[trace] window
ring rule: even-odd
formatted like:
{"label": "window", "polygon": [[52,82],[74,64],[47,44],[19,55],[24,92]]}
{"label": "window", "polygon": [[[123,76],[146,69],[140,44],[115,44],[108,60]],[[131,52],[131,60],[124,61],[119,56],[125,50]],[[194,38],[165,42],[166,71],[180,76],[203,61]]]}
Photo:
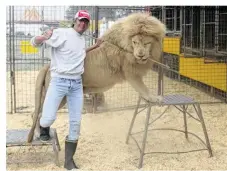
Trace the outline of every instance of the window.
{"label": "window", "polygon": [[198,55],[200,54],[199,50],[201,46],[200,41],[200,18],[201,16],[200,7],[194,7],[188,6],[183,8],[182,21],[182,43],[183,47],[182,47],[185,54]]}
{"label": "window", "polygon": [[166,15],[165,20],[167,29],[171,31],[172,31],[176,30],[174,28],[174,23],[175,19],[174,14],[174,7],[166,7]]}
{"label": "window", "polygon": [[183,8],[182,33],[182,51],[187,55],[191,55],[211,57],[216,57],[227,56],[227,8],[222,6],[218,7],[214,6],[207,6],[203,7],[195,6],[192,7],[188,6]]}
{"label": "window", "polygon": [[162,7],[152,7],[150,8],[151,14],[151,15],[157,18],[162,21]]}
{"label": "window", "polygon": [[202,31],[204,32],[204,47],[203,51],[204,51],[203,55],[209,57],[227,57],[227,8],[224,6],[213,6],[211,7],[205,7],[204,13],[204,17],[205,19],[203,23],[204,27]]}
{"label": "window", "polygon": [[219,9],[219,16],[218,27],[217,25],[218,29],[217,29],[218,31],[218,51],[227,53],[227,7],[225,6],[220,6]]}
{"label": "window", "polygon": [[205,14],[204,12],[205,18],[204,26],[205,30],[204,28],[205,41],[204,43],[205,49],[209,50],[213,50],[214,52],[215,48],[215,7],[205,7]]}
{"label": "window", "polygon": [[173,32],[179,31],[181,30],[180,25],[180,18],[181,18],[180,16],[181,8],[176,6],[168,6],[170,7],[166,7],[165,10],[165,22],[166,26],[169,31],[175,31]]}
{"label": "window", "polygon": [[200,18],[201,16],[200,11],[200,7],[193,7],[192,10],[192,48],[194,48],[199,49],[200,47]]}

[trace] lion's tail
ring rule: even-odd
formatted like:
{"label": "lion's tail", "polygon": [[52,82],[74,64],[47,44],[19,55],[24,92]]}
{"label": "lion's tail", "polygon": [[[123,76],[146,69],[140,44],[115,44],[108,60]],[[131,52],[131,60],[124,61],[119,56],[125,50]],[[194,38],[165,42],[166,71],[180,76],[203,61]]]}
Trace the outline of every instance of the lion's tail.
{"label": "lion's tail", "polygon": [[32,142],[34,134],[35,129],[39,115],[41,106],[41,102],[42,94],[43,87],[45,83],[45,78],[49,68],[49,65],[44,66],[41,70],[40,70],[36,80],[35,95],[35,109],[33,119],[33,123],[27,138],[27,142],[30,143]]}

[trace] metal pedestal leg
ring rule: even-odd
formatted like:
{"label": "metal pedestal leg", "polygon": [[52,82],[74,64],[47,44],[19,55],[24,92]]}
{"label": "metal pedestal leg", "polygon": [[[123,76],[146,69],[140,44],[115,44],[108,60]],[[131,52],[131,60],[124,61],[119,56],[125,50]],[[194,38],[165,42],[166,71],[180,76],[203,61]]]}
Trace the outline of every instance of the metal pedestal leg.
{"label": "metal pedestal leg", "polygon": [[186,110],[187,112],[185,105],[183,105],[183,110],[184,120],[185,134],[186,139],[188,139],[188,132],[187,123],[187,119]]}
{"label": "metal pedestal leg", "polygon": [[141,97],[140,96],[137,102],[137,105],[132,119],[131,122],[129,130],[127,136],[126,140],[126,144],[128,144],[129,138],[129,137],[131,134],[132,129],[134,124],[134,122],[138,113],[139,106],[141,101]]}
{"label": "metal pedestal leg", "polygon": [[202,110],[201,109],[200,104],[196,103],[198,104],[194,105],[194,108],[196,106],[198,110],[199,111],[195,110],[200,120],[203,130],[206,142],[206,144],[211,158],[213,156],[211,147],[210,142],[208,136],[208,135],[205,124],[202,114]]}
{"label": "metal pedestal leg", "polygon": [[147,110],[147,114],[145,124],[145,128],[143,137],[142,148],[140,152],[139,167],[140,168],[142,167],[144,154],[146,144],[147,134],[149,124],[151,109],[152,105],[150,103],[149,106]]}

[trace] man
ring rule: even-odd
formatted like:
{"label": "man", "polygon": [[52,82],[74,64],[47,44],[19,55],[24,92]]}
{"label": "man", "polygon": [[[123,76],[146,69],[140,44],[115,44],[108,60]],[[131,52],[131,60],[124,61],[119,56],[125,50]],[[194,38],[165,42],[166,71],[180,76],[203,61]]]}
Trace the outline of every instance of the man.
{"label": "man", "polygon": [[73,159],[77,146],[79,137],[80,130],[81,116],[83,105],[83,94],[82,75],[84,71],[84,60],[87,52],[93,49],[98,47],[103,41],[99,38],[95,45],[92,46],[85,50],[85,39],[83,36],[83,34],[88,28],[90,20],[90,16],[88,12],[84,10],[79,10],[76,14],[74,18],[72,28],[63,28],[53,29],[49,30],[40,36],[36,36],[31,39],[31,44],[36,47],[42,46],[44,43],[51,47],[51,66],[50,64],[51,77],[50,84],[47,91],[46,96],[43,107],[42,116],[40,120],[40,139],[43,141],[48,141],[50,137],[49,133],[50,127],[56,119],[56,115],[59,105],[65,95],[67,98],[67,102],[69,113],[69,133],[65,140],[65,160],[64,167],[69,170],[76,168],[78,168],[75,163]]}

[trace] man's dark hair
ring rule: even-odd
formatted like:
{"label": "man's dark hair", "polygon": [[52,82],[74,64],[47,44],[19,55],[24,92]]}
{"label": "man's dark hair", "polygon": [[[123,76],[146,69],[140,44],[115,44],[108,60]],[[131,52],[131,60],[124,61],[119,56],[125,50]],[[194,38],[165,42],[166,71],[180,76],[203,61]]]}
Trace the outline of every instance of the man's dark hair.
{"label": "man's dark hair", "polygon": [[[75,24],[73,23],[75,23],[77,19],[73,19],[71,26],[73,28]],[[89,21],[88,20],[88,22],[89,22]]]}
{"label": "man's dark hair", "polygon": [[71,27],[73,28],[75,24],[74,24],[76,21],[76,19],[73,19],[72,22]]}

